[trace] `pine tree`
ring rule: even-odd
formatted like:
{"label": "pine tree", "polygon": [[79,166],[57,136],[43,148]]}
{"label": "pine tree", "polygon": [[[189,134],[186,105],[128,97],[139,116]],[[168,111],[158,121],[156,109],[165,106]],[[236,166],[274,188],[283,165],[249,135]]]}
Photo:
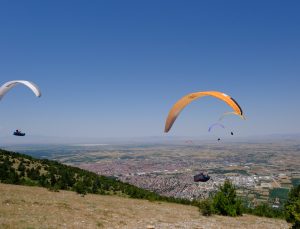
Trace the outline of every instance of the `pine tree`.
{"label": "pine tree", "polygon": [[235,216],[242,215],[242,204],[241,200],[237,198],[236,191],[236,189],[232,183],[228,180],[226,180],[224,184],[220,188],[218,192],[216,194],[213,199],[213,207],[217,214],[229,216]]}

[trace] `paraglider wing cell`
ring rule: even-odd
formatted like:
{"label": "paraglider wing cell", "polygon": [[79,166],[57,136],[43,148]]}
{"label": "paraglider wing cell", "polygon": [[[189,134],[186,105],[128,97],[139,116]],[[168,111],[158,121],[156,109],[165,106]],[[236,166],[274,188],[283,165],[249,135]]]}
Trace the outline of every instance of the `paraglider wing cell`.
{"label": "paraglider wing cell", "polygon": [[11,81],[7,82],[0,87],[0,101],[6,93],[13,88],[19,84],[22,84],[26,86],[30,89],[31,89],[34,94],[38,97],[42,96],[41,95],[41,92],[37,85],[31,82],[23,80],[13,80],[15,81]]}
{"label": "paraglider wing cell", "polygon": [[211,96],[219,99],[223,101],[229,105],[236,113],[242,116],[243,112],[241,108],[235,100],[233,99],[228,95],[221,92],[215,91],[206,91],[202,92],[198,92],[189,94],[178,100],[171,109],[166,120],[165,127],[165,132],[167,132],[170,130],[176,119],[182,110],[190,103],[195,100],[205,96]]}

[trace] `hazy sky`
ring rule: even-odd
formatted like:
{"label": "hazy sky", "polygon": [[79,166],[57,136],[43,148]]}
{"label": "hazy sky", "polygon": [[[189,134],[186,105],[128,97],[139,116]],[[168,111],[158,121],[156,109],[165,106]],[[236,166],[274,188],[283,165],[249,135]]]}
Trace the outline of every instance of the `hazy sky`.
{"label": "hazy sky", "polygon": [[[164,122],[169,110],[176,100],[190,92],[209,90],[218,90],[229,94],[239,102],[248,120],[243,121],[236,117],[228,117],[223,124],[241,136],[276,133],[299,133],[300,127],[299,117],[300,111],[300,1],[292,1],[139,1],[38,1],[0,1],[0,83],[16,79],[24,79],[32,81],[39,85],[43,94],[40,99],[34,97],[30,90],[21,86],[13,89],[0,103],[0,136],[10,135],[14,129],[20,128],[30,135],[40,135],[64,137],[112,137],[163,136]],[[231,110],[226,105],[216,99],[206,98],[193,103],[182,112],[169,134],[180,136],[197,136],[208,135],[207,128],[219,118],[222,113]]]}

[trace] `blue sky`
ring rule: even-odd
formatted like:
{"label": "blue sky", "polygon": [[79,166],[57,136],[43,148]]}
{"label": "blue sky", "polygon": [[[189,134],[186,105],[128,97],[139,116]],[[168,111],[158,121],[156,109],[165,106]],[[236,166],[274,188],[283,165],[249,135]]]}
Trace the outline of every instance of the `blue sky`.
{"label": "blue sky", "polygon": [[[300,81],[300,1],[115,1],[1,1],[0,6],[0,83],[16,79],[24,79],[32,81],[40,86],[43,95],[39,100],[25,87],[14,88],[0,103],[0,136],[10,135],[14,129],[19,128],[26,131],[28,135],[45,135],[63,137],[128,137],[163,136],[164,122],[169,110],[176,100],[190,92],[209,90],[217,90],[225,92],[235,98],[241,105],[247,117],[247,121],[240,120],[236,117],[229,117],[224,124],[241,136],[278,133],[299,133],[300,127],[299,117]],[[187,136],[199,136],[208,135],[207,129],[210,124],[216,121],[221,114],[229,110],[222,102],[210,98],[206,98],[192,104],[184,110],[168,135]]]}

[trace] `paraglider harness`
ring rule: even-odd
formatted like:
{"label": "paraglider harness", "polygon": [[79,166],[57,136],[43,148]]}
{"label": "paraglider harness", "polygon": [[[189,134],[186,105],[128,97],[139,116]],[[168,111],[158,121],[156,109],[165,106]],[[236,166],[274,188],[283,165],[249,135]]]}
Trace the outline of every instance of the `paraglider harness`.
{"label": "paraglider harness", "polygon": [[211,177],[207,174],[204,174],[202,171],[201,173],[194,176],[194,182],[200,182],[198,181],[203,182],[205,182],[209,180],[210,178]]}
{"label": "paraglider harness", "polygon": [[18,136],[25,136],[25,133],[23,133],[18,130],[14,131],[13,135]]}

